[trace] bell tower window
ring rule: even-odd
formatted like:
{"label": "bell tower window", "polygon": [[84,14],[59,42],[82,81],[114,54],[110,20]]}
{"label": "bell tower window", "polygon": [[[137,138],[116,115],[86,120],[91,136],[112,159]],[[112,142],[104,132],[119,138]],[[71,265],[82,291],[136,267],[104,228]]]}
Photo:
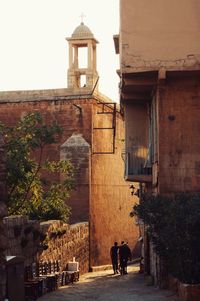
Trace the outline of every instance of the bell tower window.
{"label": "bell tower window", "polygon": [[98,73],[96,69],[96,46],[98,42],[94,37],[90,29],[82,22],[74,31],[71,37],[66,39],[69,44],[69,58],[68,81],[68,88],[75,89],[80,89],[85,88],[83,89],[93,90],[93,88],[98,89],[98,84],[97,86],[98,78]]}

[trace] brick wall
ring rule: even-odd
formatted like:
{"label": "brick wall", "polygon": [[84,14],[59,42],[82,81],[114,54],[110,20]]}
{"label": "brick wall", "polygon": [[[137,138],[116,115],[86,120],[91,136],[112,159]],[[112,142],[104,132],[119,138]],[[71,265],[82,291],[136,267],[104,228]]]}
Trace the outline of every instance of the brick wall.
{"label": "brick wall", "polygon": [[[38,260],[46,261],[55,260],[59,260],[63,269],[65,267],[67,262],[72,260],[74,256],[80,264],[80,272],[83,273],[88,272],[89,268],[89,236],[88,223],[82,223],[71,225],[66,224],[60,221],[49,221],[40,223],[36,221],[31,221],[25,216],[13,216],[4,218],[4,222],[9,238],[6,251],[6,255],[24,256],[25,260],[25,267]],[[48,245],[48,249],[43,249],[46,247],[43,247]]]}

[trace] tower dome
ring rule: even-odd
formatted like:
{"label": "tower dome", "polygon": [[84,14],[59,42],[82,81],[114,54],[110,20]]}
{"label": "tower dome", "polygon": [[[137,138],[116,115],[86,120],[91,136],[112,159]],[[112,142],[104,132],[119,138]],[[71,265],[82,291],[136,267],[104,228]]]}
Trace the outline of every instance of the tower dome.
{"label": "tower dome", "polygon": [[86,39],[90,38],[88,39],[94,38],[93,34],[89,28],[82,22],[81,23],[77,28],[76,26],[76,28],[72,34],[71,38],[74,39]]}
{"label": "tower dome", "polygon": [[[68,88],[71,88],[78,92],[78,93],[83,92],[89,89],[93,91],[98,88],[98,77],[99,79],[98,73],[96,69],[96,46],[98,42],[89,28],[82,22],[79,26],[77,26],[70,37],[65,39],[69,42],[69,58],[68,81]],[[81,51],[79,50],[85,48],[87,52],[85,55],[86,60],[86,64],[81,65],[81,61],[82,57],[80,55]]]}

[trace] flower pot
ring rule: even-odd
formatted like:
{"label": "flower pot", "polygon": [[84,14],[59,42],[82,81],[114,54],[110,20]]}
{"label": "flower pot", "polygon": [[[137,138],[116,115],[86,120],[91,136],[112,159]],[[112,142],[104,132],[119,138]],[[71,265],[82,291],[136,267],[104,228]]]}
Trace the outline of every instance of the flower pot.
{"label": "flower pot", "polygon": [[200,284],[189,284],[179,283],[178,289],[178,293],[181,301],[200,301]]}

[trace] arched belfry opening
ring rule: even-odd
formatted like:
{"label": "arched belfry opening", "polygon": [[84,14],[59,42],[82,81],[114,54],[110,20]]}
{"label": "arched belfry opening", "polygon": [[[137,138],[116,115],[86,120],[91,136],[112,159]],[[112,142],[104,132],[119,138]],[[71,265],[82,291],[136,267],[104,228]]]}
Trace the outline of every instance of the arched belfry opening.
{"label": "arched belfry opening", "polygon": [[96,68],[96,46],[98,42],[94,37],[94,36],[90,29],[82,22],[78,27],[77,27],[69,38],[66,38],[69,44],[69,58],[68,81],[68,88],[77,89],[92,89],[97,88],[98,74]]}

